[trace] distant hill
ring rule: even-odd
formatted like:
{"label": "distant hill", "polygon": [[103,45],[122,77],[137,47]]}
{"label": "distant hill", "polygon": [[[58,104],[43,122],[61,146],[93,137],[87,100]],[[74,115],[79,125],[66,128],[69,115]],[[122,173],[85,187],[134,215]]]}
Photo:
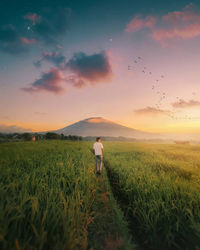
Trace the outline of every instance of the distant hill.
{"label": "distant hill", "polygon": [[1,124],[0,125],[0,133],[6,133],[4,134],[8,133],[6,134],[11,133],[19,133],[32,132],[32,130],[30,129],[26,129],[22,127],[16,126],[14,125],[8,126]]}
{"label": "distant hill", "polygon": [[63,128],[55,131],[53,131],[60,134],[69,135],[89,136],[93,136],[112,137],[122,137],[140,139],[149,139],[158,138],[162,137],[158,134],[154,134],[126,127],[100,117],[90,117],[92,118],[85,119]]}

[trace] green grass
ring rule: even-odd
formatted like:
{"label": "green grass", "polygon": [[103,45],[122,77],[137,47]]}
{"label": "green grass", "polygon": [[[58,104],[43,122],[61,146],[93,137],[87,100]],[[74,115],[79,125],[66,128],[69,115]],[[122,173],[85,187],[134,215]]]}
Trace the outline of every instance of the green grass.
{"label": "green grass", "polygon": [[0,249],[7,249],[105,249],[117,242],[114,249],[132,249],[126,223],[123,219],[123,216],[116,204],[112,194],[108,190],[106,173],[104,178],[97,178],[94,170],[94,159],[90,149],[92,145],[90,143],[82,142],[50,141],[6,143],[0,145]]}
{"label": "green grass", "polygon": [[122,249],[147,249],[187,249],[196,250],[200,249],[200,146],[131,143],[109,142],[104,143],[105,152],[103,176],[96,176],[93,156],[91,152],[92,142],[71,142],[70,141],[56,141],[22,142],[0,144],[0,249],[88,249]]}
{"label": "green grass", "polygon": [[170,145],[157,145],[126,143],[105,143],[105,162],[108,174],[115,196],[127,217],[134,238],[139,242],[142,247],[152,249],[200,249],[200,186],[199,182],[200,166],[200,147],[194,146]]}

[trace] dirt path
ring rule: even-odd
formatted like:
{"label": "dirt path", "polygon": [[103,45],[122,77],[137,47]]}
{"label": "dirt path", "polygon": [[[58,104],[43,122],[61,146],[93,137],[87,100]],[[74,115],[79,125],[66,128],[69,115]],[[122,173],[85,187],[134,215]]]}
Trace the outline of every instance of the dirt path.
{"label": "dirt path", "polygon": [[102,175],[96,176],[97,184],[97,194],[95,204],[95,210],[98,211],[95,215],[94,222],[89,227],[89,242],[88,249],[93,250],[97,249],[114,250],[123,249],[121,250],[131,249],[135,249],[130,246],[130,240],[126,224],[124,220],[123,215],[116,202],[113,196],[107,176],[106,169],[104,169]]}

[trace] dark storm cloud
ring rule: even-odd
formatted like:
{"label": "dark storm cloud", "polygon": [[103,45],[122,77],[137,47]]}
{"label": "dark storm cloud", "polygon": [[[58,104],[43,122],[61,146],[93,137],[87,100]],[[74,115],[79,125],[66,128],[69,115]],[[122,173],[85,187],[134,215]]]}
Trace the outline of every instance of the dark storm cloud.
{"label": "dark storm cloud", "polygon": [[90,55],[86,55],[86,54],[82,52],[74,54],[74,56],[70,59],[66,65],[66,69],[70,70],[74,75],[70,76],[69,80],[73,83],[75,87],[81,87],[87,84],[88,83],[93,84],[99,82],[106,81],[110,81],[112,77],[112,71],[111,67],[107,53],[103,51],[103,52]]}
{"label": "dark storm cloud", "polygon": [[18,54],[27,52],[29,49],[29,45],[35,40],[30,40],[20,35],[20,32],[12,25],[3,25],[1,26],[0,27],[0,50],[10,54]]}
{"label": "dark storm cloud", "polygon": [[30,93],[39,92],[43,91],[50,92],[57,94],[63,92],[62,82],[66,81],[65,80],[62,71],[56,68],[52,68],[47,72],[42,73],[41,77],[33,82],[34,83],[31,83],[29,87],[22,88],[22,90]]}
{"label": "dark storm cloud", "polygon": [[62,7],[54,9],[50,8],[46,8],[45,10],[41,11],[41,14],[33,13],[29,13],[24,16],[24,18],[28,20],[30,22],[32,30],[38,37],[38,39],[48,44],[55,43],[57,43],[60,38],[64,35],[65,35],[69,27],[69,19],[71,11],[69,8],[60,8]]}

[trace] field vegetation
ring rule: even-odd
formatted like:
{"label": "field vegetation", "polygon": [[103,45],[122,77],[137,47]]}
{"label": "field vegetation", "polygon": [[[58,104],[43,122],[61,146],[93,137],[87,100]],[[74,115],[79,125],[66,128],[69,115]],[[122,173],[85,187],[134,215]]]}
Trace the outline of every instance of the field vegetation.
{"label": "field vegetation", "polygon": [[103,176],[96,176],[92,151],[92,142],[57,140],[47,140],[32,142],[13,142],[0,144],[0,249],[123,249],[186,249],[199,250],[200,248],[200,146],[178,145],[150,144],[127,142],[104,142],[105,153],[104,158]]}
{"label": "field vegetation", "polygon": [[131,143],[106,143],[106,149],[105,164],[112,188],[114,194],[126,216],[130,226],[133,236],[142,247],[153,249],[200,249],[200,166],[200,146],[178,145],[167,145]]}

